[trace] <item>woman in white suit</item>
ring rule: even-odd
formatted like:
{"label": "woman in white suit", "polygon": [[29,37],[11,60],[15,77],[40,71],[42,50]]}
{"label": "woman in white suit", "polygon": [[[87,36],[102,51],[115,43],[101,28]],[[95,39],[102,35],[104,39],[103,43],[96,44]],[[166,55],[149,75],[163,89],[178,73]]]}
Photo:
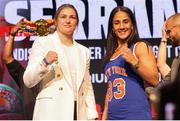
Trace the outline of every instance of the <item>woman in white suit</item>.
{"label": "woman in white suit", "polygon": [[73,119],[82,120],[89,120],[97,118],[97,114],[95,102],[94,94],[89,72],[90,57],[89,50],[85,47],[76,42],[73,38],[73,34],[78,24],[79,20],[78,15],[76,10],[73,5],[68,4],[64,4],[58,8],[55,15],[55,19],[56,31],[52,34],[44,37],[40,37],[34,41],[31,51],[28,64],[23,77],[25,85],[30,88],[38,84],[40,85],[41,90],[36,98],[36,102],[33,117],[34,120],[48,119],[51,120],[53,119],[58,120],[75,120]]}

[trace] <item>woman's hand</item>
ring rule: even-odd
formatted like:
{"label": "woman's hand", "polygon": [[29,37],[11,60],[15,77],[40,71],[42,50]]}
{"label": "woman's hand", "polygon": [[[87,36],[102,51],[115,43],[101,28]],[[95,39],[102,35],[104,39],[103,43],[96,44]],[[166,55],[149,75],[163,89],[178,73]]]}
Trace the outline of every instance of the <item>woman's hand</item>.
{"label": "woman's hand", "polygon": [[23,24],[25,19],[24,18],[22,19],[13,27],[12,28],[10,32],[10,34],[15,36],[17,32],[21,29],[22,25]]}
{"label": "woman's hand", "polygon": [[167,42],[168,35],[166,33],[166,21],[165,21],[162,28],[162,37],[161,41],[162,41],[166,42],[165,41]]}
{"label": "woman's hand", "polygon": [[52,64],[52,63],[57,61],[58,60],[58,56],[56,52],[54,51],[50,51],[46,54],[45,58],[48,64]]}
{"label": "woman's hand", "polygon": [[130,49],[131,48],[126,47],[128,46],[126,45],[123,46],[118,49],[118,52],[125,60],[127,62],[134,66],[135,65],[139,62],[138,61],[135,57]]}

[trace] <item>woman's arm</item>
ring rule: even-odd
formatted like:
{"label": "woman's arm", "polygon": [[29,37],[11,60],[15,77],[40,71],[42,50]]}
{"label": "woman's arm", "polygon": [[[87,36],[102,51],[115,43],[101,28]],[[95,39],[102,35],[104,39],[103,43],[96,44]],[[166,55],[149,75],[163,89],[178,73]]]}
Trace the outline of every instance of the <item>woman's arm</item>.
{"label": "woman's arm", "polygon": [[157,86],[159,82],[159,76],[156,62],[154,54],[151,47],[147,45],[147,44],[143,42],[138,42],[140,43],[137,43],[135,50],[136,55],[139,63],[138,68],[136,68],[137,72],[139,73],[142,78],[150,84],[154,86]]}
{"label": "woman's arm", "polygon": [[5,45],[3,49],[3,62],[4,60],[5,64],[9,64],[10,63],[14,60],[13,53],[13,49],[14,39],[16,34],[21,27],[24,20],[22,19],[11,29],[7,42],[6,41]]}
{"label": "woman's arm", "polygon": [[29,88],[33,87],[34,86],[40,82],[43,78],[43,77],[48,71],[48,70],[47,66],[43,63],[43,58],[45,57],[45,53],[46,54],[44,49],[45,49],[47,48],[43,47],[44,43],[42,46],[43,39],[42,41],[40,37],[39,39],[35,40],[31,49],[31,52],[29,58],[28,64],[24,73],[23,78],[25,85]]}
{"label": "woman's arm", "polygon": [[[122,45],[122,47],[117,51],[126,61],[126,62],[130,63],[141,77],[150,84],[154,86],[156,86],[159,82],[159,76],[156,62],[155,57],[152,51],[152,50],[146,43],[142,42],[138,42],[135,47],[135,55],[133,53],[127,46],[127,44]],[[134,56],[136,55],[136,57]]]}
{"label": "woman's arm", "polygon": [[5,64],[9,64],[10,63],[14,60],[13,53],[13,48],[14,36],[10,35],[9,35],[8,39],[4,47],[3,52],[3,62],[4,60]]}
{"label": "woman's arm", "polygon": [[108,112],[108,92],[107,90],[105,99],[104,110],[102,116],[102,120],[107,120]]}

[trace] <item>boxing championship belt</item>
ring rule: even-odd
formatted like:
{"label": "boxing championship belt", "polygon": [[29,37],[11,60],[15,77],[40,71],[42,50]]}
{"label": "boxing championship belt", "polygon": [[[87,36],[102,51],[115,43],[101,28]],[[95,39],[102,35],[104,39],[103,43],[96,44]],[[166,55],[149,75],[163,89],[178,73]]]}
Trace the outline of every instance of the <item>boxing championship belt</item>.
{"label": "boxing championship belt", "polygon": [[32,21],[24,20],[23,24],[22,24],[21,28],[18,32],[24,33],[25,35],[29,35],[29,36],[33,35],[38,36],[45,36],[55,31],[55,28],[53,27],[54,23],[54,20],[52,19],[44,20],[46,19],[40,19],[34,22]]}

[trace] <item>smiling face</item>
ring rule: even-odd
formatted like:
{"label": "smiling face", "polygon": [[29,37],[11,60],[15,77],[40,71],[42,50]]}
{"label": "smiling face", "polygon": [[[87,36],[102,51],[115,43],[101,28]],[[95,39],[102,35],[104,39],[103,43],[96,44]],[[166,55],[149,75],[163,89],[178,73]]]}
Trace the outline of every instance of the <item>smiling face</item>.
{"label": "smiling face", "polygon": [[65,7],[61,9],[56,19],[55,19],[57,27],[57,31],[58,31],[63,34],[68,36],[72,36],[76,28],[78,21],[78,17],[76,12],[73,8],[67,7]]}
{"label": "smiling face", "polygon": [[127,41],[127,40],[131,33],[133,28],[132,20],[131,19],[127,13],[122,11],[118,11],[114,16],[113,18],[112,25],[113,30],[115,34],[119,41]]}

